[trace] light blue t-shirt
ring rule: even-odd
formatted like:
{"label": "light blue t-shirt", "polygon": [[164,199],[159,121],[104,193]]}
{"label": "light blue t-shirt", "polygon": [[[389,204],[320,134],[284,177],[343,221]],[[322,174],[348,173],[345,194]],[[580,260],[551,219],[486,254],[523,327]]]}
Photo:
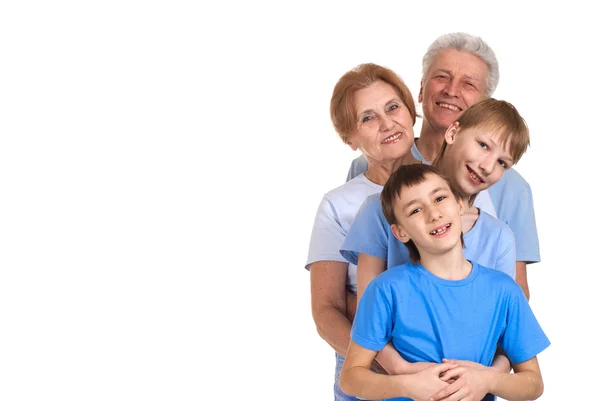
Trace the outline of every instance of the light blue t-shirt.
{"label": "light blue t-shirt", "polygon": [[[502,178],[488,189],[496,213],[489,213],[507,224],[513,232],[516,245],[516,260],[531,263],[541,261],[531,187],[527,182],[515,169],[511,168],[504,172]],[[366,171],[368,164],[363,155],[352,161],[347,180]],[[431,163],[424,160],[415,143],[410,150],[414,158],[425,163]]]}
{"label": "light blue t-shirt", "polygon": [[[550,345],[519,285],[505,274],[472,263],[472,272],[463,280],[446,280],[432,274],[421,265],[406,264],[386,271],[370,282],[360,300],[351,331],[351,339],[364,348],[378,352],[390,341],[407,362],[430,362],[441,363],[442,358],[469,360],[490,367],[499,345],[513,364],[526,361],[536,356]],[[495,398],[489,393],[484,400]],[[395,398],[392,400],[409,400],[406,398]]]}
{"label": "light blue t-shirt", "polygon": [[[305,267],[309,270],[312,263],[322,261],[330,261],[349,262],[339,254],[339,250],[358,211],[364,200],[370,195],[380,193],[383,187],[368,180],[363,173],[353,179],[325,194],[318,208],[313,225],[307,261]],[[357,284],[356,279],[356,264],[351,262],[348,267],[346,284],[349,290],[356,293]]]}
{"label": "light blue t-shirt", "polygon": [[[397,266],[405,264],[410,262],[408,250],[406,246],[394,236],[388,223],[383,213],[379,193],[370,196],[365,200],[346,235],[345,239],[340,249],[340,253],[349,261],[356,265],[358,261],[358,253],[368,254],[386,260],[388,269]],[[480,210],[480,214],[472,229],[462,235],[465,244],[464,253],[466,258],[491,269],[502,271],[514,279],[516,265],[514,234],[506,224]]]}

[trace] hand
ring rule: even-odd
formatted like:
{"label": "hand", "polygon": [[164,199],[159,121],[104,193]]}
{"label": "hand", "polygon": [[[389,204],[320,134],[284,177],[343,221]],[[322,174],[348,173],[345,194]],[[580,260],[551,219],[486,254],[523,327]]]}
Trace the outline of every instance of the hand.
{"label": "hand", "polygon": [[413,398],[416,401],[430,401],[431,395],[439,392],[450,385],[440,377],[446,372],[458,368],[458,365],[449,363],[443,363],[441,364],[435,364],[424,369],[419,372],[410,375],[410,380],[406,385],[409,398]]}
{"label": "hand", "polygon": [[443,363],[451,363],[458,366],[443,373],[440,379],[449,383],[447,387],[436,393],[431,398],[432,401],[442,400],[447,401],[481,401],[489,391],[490,385],[490,380],[489,373],[491,368],[485,366],[475,362],[460,360],[451,360],[443,359]]}

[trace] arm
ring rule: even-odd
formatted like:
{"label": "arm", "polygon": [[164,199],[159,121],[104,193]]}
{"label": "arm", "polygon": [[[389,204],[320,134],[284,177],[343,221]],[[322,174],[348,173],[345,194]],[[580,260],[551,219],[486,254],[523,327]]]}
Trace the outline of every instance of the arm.
{"label": "arm", "polygon": [[525,296],[528,301],[530,298],[530,294],[528,285],[527,276],[526,263],[519,260],[516,264],[516,281],[522,289]]}
{"label": "arm", "polygon": [[432,400],[455,400],[474,401],[481,400],[487,393],[491,393],[502,398],[513,401],[520,401],[533,400],[539,398],[543,392],[543,383],[537,359],[534,357],[527,361],[514,365],[515,373],[501,372],[490,367],[486,367],[474,362],[466,361],[444,360],[445,363],[452,363],[459,364],[459,366],[444,373],[441,379],[452,383],[433,396]]}
{"label": "arm", "polygon": [[538,398],[542,395],[544,388],[543,382],[538,362],[536,356],[527,361],[513,365],[514,374],[506,373],[494,372],[492,376],[491,388],[490,392],[502,398],[513,401],[530,400],[534,400]]}
{"label": "arm", "polygon": [[[418,363],[412,364],[404,360],[392,344],[388,343],[376,356],[377,361],[389,374],[411,373],[415,373],[431,365],[427,363]],[[357,278],[358,294],[357,298],[359,302],[366,287],[373,279],[386,270],[386,261],[378,257],[363,253],[358,253]]]}
{"label": "arm", "polygon": [[340,377],[340,386],[343,392],[349,395],[367,399],[384,399],[398,397],[406,397],[418,400],[427,400],[433,394],[449,385],[439,378],[440,374],[457,365],[446,363],[433,366],[415,374],[399,375],[384,375],[373,372],[369,369],[378,351],[370,350],[362,347],[355,342],[351,341],[342,370]]}
{"label": "arm", "polygon": [[529,301],[530,295],[527,279],[526,264],[541,262],[535,214],[532,191],[529,185],[513,167],[505,172],[500,181],[488,189],[493,201],[499,219],[507,224],[513,232],[516,244],[516,281],[521,287],[525,296]]}
{"label": "arm", "polygon": [[349,345],[351,323],[346,316],[347,309],[346,300],[346,290],[345,286],[348,263],[329,261],[319,261],[311,264],[310,272],[311,276],[311,298],[312,314],[319,334],[338,354],[345,355]]}

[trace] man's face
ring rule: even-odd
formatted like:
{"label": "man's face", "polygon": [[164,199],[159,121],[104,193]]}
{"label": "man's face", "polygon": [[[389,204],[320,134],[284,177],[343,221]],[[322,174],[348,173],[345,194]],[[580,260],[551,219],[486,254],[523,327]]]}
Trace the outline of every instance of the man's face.
{"label": "man's face", "polygon": [[479,57],[467,52],[449,49],[438,53],[434,59],[429,70],[421,83],[421,89],[417,100],[422,104],[424,118],[435,131],[443,132],[469,107],[486,97],[486,79],[488,71],[487,65]]}

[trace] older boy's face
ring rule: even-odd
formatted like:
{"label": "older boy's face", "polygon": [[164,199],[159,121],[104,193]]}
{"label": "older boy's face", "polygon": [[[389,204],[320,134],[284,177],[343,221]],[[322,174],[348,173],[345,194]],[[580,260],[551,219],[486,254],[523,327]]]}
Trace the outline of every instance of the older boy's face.
{"label": "older boy's face", "polygon": [[392,226],[392,230],[397,238],[403,242],[412,239],[423,257],[423,253],[438,254],[448,251],[459,242],[462,229],[461,216],[461,203],[454,196],[445,180],[434,174],[427,174],[424,182],[413,186],[402,188],[401,197],[396,199],[394,211],[398,223]]}
{"label": "older boy's face", "polygon": [[465,195],[473,195],[488,188],[499,180],[504,172],[514,164],[509,151],[508,143],[501,144],[502,134],[485,127],[473,127],[462,130],[459,126],[458,130],[449,129],[446,135],[447,148],[443,157],[444,159],[445,172]]}
{"label": "older boy's face", "polygon": [[469,107],[485,98],[486,84],[488,69],[484,61],[477,56],[467,52],[449,49],[438,53],[434,59],[428,72],[423,81],[418,99],[422,106],[424,118],[436,131],[444,131]]}

